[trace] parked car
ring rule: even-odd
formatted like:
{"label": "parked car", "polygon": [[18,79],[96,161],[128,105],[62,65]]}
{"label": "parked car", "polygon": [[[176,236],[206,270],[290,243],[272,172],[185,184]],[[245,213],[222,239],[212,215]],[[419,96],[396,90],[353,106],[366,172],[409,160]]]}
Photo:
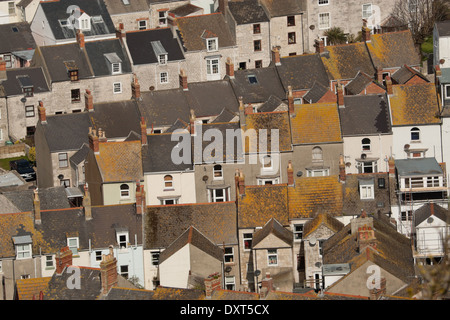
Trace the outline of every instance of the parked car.
{"label": "parked car", "polygon": [[36,173],[31,163],[26,159],[18,159],[20,160],[16,160],[10,161],[10,166],[11,170],[16,170],[25,181],[32,181],[36,180]]}

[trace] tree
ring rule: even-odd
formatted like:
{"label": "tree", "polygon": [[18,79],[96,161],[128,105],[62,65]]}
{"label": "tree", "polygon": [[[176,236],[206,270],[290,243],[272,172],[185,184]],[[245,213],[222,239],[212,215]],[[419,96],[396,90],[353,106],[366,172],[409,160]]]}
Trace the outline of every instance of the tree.
{"label": "tree", "polygon": [[347,42],[347,37],[343,30],[339,27],[333,27],[324,32],[324,36],[328,37],[327,38],[327,43],[330,45],[334,45],[343,44]]}
{"label": "tree", "polygon": [[392,15],[408,26],[412,34],[414,40],[417,45],[421,45],[426,38],[432,35],[433,29],[436,22],[446,20],[449,16],[449,7],[445,0],[397,0],[393,10]]}

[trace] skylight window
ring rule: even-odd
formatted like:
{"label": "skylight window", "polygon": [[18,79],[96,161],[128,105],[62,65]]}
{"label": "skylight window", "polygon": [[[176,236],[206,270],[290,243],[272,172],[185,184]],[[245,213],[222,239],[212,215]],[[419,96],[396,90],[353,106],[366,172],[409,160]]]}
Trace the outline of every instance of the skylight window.
{"label": "skylight window", "polygon": [[248,75],[248,79],[250,84],[258,84],[258,81],[256,75]]}

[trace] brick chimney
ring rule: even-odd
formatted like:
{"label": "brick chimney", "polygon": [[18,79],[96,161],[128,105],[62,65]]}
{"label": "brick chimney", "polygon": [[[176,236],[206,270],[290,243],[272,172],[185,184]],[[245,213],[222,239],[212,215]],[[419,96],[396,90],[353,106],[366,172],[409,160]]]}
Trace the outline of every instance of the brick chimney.
{"label": "brick chimney", "polygon": [[80,48],[84,49],[85,47],[85,36],[81,30],[77,30],[76,34],[76,38],[77,42],[78,43]]}
{"label": "brick chimney", "polygon": [[274,290],[273,280],[269,272],[268,273],[267,271],[266,276],[261,282],[260,298],[264,298],[268,295],[267,294]]}
{"label": "brick chimney", "polygon": [[386,82],[386,90],[388,95],[392,95],[393,93],[393,85],[392,80],[390,76],[387,76],[385,80]]}
{"label": "brick chimney", "polygon": [[343,155],[340,155],[339,166],[339,178],[340,182],[345,182],[346,180],[346,174],[345,163],[345,159]]}
{"label": "brick chimney", "polygon": [[218,3],[218,12],[220,12],[224,15],[226,15],[226,10],[228,7],[228,0],[219,0]]}
{"label": "brick chimney", "polygon": [[[387,291],[386,286],[386,278],[384,277],[383,276],[380,280],[379,288],[374,288],[369,290],[370,298],[370,300],[376,300],[380,299],[384,294],[385,296]],[[372,283],[375,284],[375,280],[374,279]]]}
{"label": "brick chimney", "polygon": [[61,275],[65,268],[68,266],[72,265],[72,257],[73,253],[72,252],[69,248],[68,246],[61,248],[60,252],[59,252],[55,255],[56,265],[56,274]]}
{"label": "brick chimney", "polygon": [[281,61],[279,49],[278,47],[274,46],[272,49],[272,61],[276,66],[280,66],[281,65]]}
{"label": "brick chimney", "polygon": [[192,108],[190,111],[190,133],[191,135],[195,135],[195,126],[197,121],[196,118],[195,112]]}
{"label": "brick chimney", "polygon": [[142,145],[146,145],[148,144],[147,137],[147,127],[146,122],[144,118],[145,117],[141,117],[140,128],[141,126],[141,143]]}
{"label": "brick chimney", "polygon": [[235,175],[234,179],[235,181],[235,185],[236,201],[237,201],[239,194],[239,178],[240,174],[239,173],[239,169],[236,169],[235,171]]}
{"label": "brick chimney", "polygon": [[41,216],[40,201],[37,188],[34,190],[33,199],[34,217],[35,224],[41,224]]}
{"label": "brick chimney", "polygon": [[84,190],[83,203],[84,212],[85,216],[85,220],[91,220],[92,218],[92,211],[91,202],[90,191],[89,193],[87,182],[84,186]]}
{"label": "brick chimney", "polygon": [[141,98],[141,94],[140,85],[137,77],[136,74],[133,74],[133,81],[131,86],[132,88],[132,97],[137,100],[138,100]]}
{"label": "brick chimney", "polygon": [[337,86],[337,99],[338,105],[340,108],[344,108],[345,107],[344,90],[342,85],[339,81],[338,83]]}
{"label": "brick chimney", "polygon": [[244,195],[245,193],[245,177],[241,169],[239,172],[239,195]]}
{"label": "brick chimney", "polygon": [[85,98],[85,110],[90,112],[94,111],[93,98],[93,96],[90,90],[86,88],[84,96]]}
{"label": "brick chimney", "polygon": [[180,71],[179,79],[180,87],[185,91],[189,90],[188,89],[188,83],[187,76],[184,70],[182,68]]}
{"label": "brick chimney", "polygon": [[204,279],[205,290],[205,294],[207,299],[211,299],[214,290],[222,288],[221,283],[221,276],[218,272],[208,276],[208,277]]}
{"label": "brick chimney", "polygon": [[137,181],[136,184],[136,212],[139,216],[140,215],[144,214],[146,207],[146,198],[145,194],[144,185],[141,184],[140,181]]}
{"label": "brick chimney", "polygon": [[91,127],[89,127],[89,132],[88,136],[89,140],[89,145],[92,150],[97,154],[99,153],[99,138],[97,135],[97,134],[96,130]]}
{"label": "brick chimney", "polygon": [[362,34],[362,40],[363,42],[367,42],[371,41],[371,29],[367,27],[367,20],[364,19],[363,21]]}
{"label": "brick chimney", "polygon": [[315,42],[314,46],[316,49],[316,53],[320,54],[323,53],[324,53],[325,49],[324,41],[322,40],[316,39]]}
{"label": "brick chimney", "polygon": [[245,115],[252,114],[254,113],[252,104],[250,103],[248,103],[246,107],[245,105],[244,111],[245,109]]}
{"label": "brick chimney", "polygon": [[291,159],[290,161],[289,159],[287,170],[288,184],[289,186],[293,186],[295,183],[294,176],[294,172]]}
{"label": "brick chimney", "polygon": [[0,71],[6,71],[6,61],[4,61],[4,60],[0,58]]}
{"label": "brick chimney", "polygon": [[380,66],[379,65],[376,69],[376,80],[379,84],[383,84],[383,68]]}
{"label": "brick chimney", "polygon": [[396,171],[395,168],[395,160],[392,156],[388,159],[389,171],[389,175],[391,176],[395,176]]}
{"label": "brick chimney", "polygon": [[[435,75],[438,77],[442,76],[442,74],[441,67],[438,65],[436,65],[435,68]],[[0,70],[1,72],[1,67]]]}
{"label": "brick chimney", "polygon": [[234,64],[231,59],[232,58],[227,58],[226,65],[226,75],[230,77],[232,79],[234,79]]}
{"label": "brick chimney", "polygon": [[124,29],[124,25],[123,23],[119,23],[119,26],[117,30],[116,31],[116,38],[118,38],[122,43],[123,41],[126,36],[125,30]]}
{"label": "brick chimney", "polygon": [[360,253],[364,251],[366,247],[370,247],[374,249],[377,249],[377,241],[375,237],[374,230],[369,226],[365,225],[363,226],[358,228],[358,248]]}
{"label": "brick chimney", "polygon": [[110,246],[110,254],[102,256],[102,261],[100,262],[102,291],[102,294],[107,294],[112,287],[118,283],[117,264],[117,259],[114,257],[113,248],[114,247]]}
{"label": "brick chimney", "polygon": [[46,118],[46,110],[44,106],[42,101],[39,101],[38,112],[39,117],[39,121],[43,124],[45,124],[47,123]]}
{"label": "brick chimney", "polygon": [[288,106],[290,116],[295,114],[294,99],[293,93],[292,86],[288,86]]}

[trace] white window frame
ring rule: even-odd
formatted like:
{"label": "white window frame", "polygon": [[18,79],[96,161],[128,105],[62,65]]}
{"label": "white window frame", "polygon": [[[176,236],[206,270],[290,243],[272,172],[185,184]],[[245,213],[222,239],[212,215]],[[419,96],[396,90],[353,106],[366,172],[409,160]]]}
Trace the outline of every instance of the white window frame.
{"label": "white window frame", "polygon": [[158,57],[158,63],[161,65],[167,65],[168,55],[169,54],[159,54]]}
{"label": "white window frame", "polygon": [[159,11],[158,14],[158,19],[159,25],[160,27],[164,27],[167,26],[168,15],[168,11]]}
{"label": "white window frame", "polygon": [[118,94],[122,93],[122,83],[120,82],[114,82],[113,85],[113,92],[114,94]]}
{"label": "white window frame", "polygon": [[207,38],[206,40],[206,44],[207,52],[215,52],[219,50],[218,42],[218,38],[217,37],[215,38]]}
{"label": "white window frame", "polygon": [[[161,205],[174,205],[178,204],[178,200],[180,199],[177,198],[169,198],[165,199],[161,199],[160,202],[161,200]],[[172,203],[168,203],[169,201],[174,202]]]}
{"label": "white window frame", "polygon": [[[371,139],[369,138],[363,138],[361,141],[361,149],[364,153],[365,152],[371,151]],[[368,140],[368,142],[366,141],[364,140]]]}
{"label": "white window frame", "polygon": [[329,5],[329,0],[318,0],[318,5],[321,6]]}
{"label": "white window frame", "polygon": [[444,84],[444,98],[446,99],[450,99],[450,84],[446,84],[445,86]]}
{"label": "white window frame", "polygon": [[53,256],[51,255],[46,255],[45,258],[45,269],[53,269],[55,267],[54,264]]}
{"label": "white window frame", "polygon": [[[123,199],[129,199],[130,197],[130,186],[127,184],[121,184],[119,188],[120,188],[120,198]],[[126,189],[125,187],[126,185]]]}
{"label": "white window frame", "polygon": [[261,159],[262,169],[264,171],[272,171],[273,169],[273,157],[270,155],[263,155],[262,157],[261,155]]}
{"label": "white window frame", "polygon": [[223,180],[223,166],[219,164],[217,164],[213,166],[213,179],[216,180]]}
{"label": "white window frame", "polygon": [[168,72],[166,71],[162,72],[160,72],[160,84],[167,84],[169,81],[168,76]]}
{"label": "white window frame", "polygon": [[[374,160],[375,161],[358,161],[359,173],[377,173],[378,171],[378,162]],[[372,171],[366,172],[366,168],[372,168]]]}
{"label": "white window frame", "polygon": [[96,251],[95,252],[95,261],[102,261],[102,251],[98,250]]}
{"label": "white window frame", "polygon": [[[220,188],[218,189],[210,189],[210,202],[227,202],[229,198],[229,189],[231,188]],[[222,196],[218,196],[217,193],[218,190],[222,190],[223,191],[223,195]],[[222,201],[217,201],[220,200]]]}
{"label": "white window frame", "polygon": [[[411,142],[420,142],[421,134],[421,130],[419,128],[415,127],[410,130],[410,134]],[[417,139],[413,139],[413,134],[417,134],[418,136],[418,138]]]}
{"label": "white window frame", "polygon": [[152,251],[150,252],[151,256],[151,262],[153,266],[158,266],[159,264],[160,252],[158,251]]}
{"label": "white window frame", "polygon": [[[319,30],[326,30],[330,28],[331,26],[331,14],[328,12],[318,13],[318,19]],[[328,16],[328,26],[327,24],[326,28],[322,22],[322,17],[326,17],[324,16]]]}
{"label": "white window frame", "polygon": [[303,236],[304,224],[297,223],[293,225],[293,229],[294,241],[299,242],[303,239]]}
{"label": "white window frame", "polygon": [[[77,237],[68,237],[67,240],[67,245],[72,252],[73,255],[78,255],[79,242],[79,238]],[[76,244],[75,245],[71,242],[75,241]]]}
{"label": "white window frame", "polygon": [[265,185],[269,184],[266,182],[271,182],[272,185],[275,185],[280,183],[279,180],[280,182],[279,178],[258,178],[257,180],[257,184],[260,185]]}
{"label": "white window frame", "polygon": [[120,248],[128,248],[129,240],[129,235],[128,231],[119,231],[121,232],[116,232],[116,240],[119,247]]}
{"label": "white window frame", "polygon": [[66,153],[58,153],[58,162],[59,168],[67,168],[68,166],[68,154]]}
{"label": "white window frame", "polygon": [[[138,30],[143,30],[147,29],[147,20],[143,19],[144,20],[139,20],[137,21],[138,25]],[[142,24],[143,22],[143,26]]]}
{"label": "white window frame", "polygon": [[367,3],[362,5],[362,18],[365,19],[369,19],[372,15],[372,3]]}
{"label": "white window frame", "polygon": [[278,250],[276,249],[267,249],[267,260],[268,266],[278,266]]}
{"label": "white window frame", "polygon": [[174,188],[174,180],[172,175],[166,175],[163,177],[164,185],[164,189],[167,190],[173,190]]}
{"label": "white window frame", "polygon": [[207,77],[211,78],[215,78],[219,79],[220,77],[220,59],[218,58],[207,58],[206,61],[206,65]]}
{"label": "white window frame", "polygon": [[373,184],[369,185],[360,185],[359,190],[360,188],[360,199],[363,200],[373,200],[374,198],[374,193],[375,189]]}
{"label": "white window frame", "polygon": [[121,63],[119,62],[113,62],[115,63],[111,63],[111,72],[114,76],[114,74],[118,74],[122,73]]}
{"label": "white window frame", "polygon": [[15,2],[13,1],[9,1],[8,4],[8,14],[11,15],[15,15],[16,13],[16,9]]}
{"label": "white window frame", "polygon": [[[233,263],[235,262],[234,257],[234,249],[231,245],[230,247],[225,247],[224,252],[224,262],[227,263]],[[229,251],[231,248],[231,252],[227,252],[227,248]],[[227,261],[228,260],[230,261]]]}
{"label": "white window frame", "polygon": [[[252,247],[253,235],[253,233],[247,232],[245,233],[243,233],[243,250],[246,251],[250,251]],[[249,248],[246,248],[246,241],[250,241],[250,243]]]}
{"label": "white window frame", "polygon": [[[130,270],[129,269],[129,265],[120,265],[119,268],[119,274],[123,277],[127,279],[128,279]],[[126,272],[124,269],[122,268],[126,268]]]}
{"label": "white window frame", "polygon": [[319,162],[323,161],[323,149],[321,147],[317,146],[312,148],[312,161],[315,162]]}
{"label": "white window frame", "polygon": [[18,260],[27,259],[32,257],[32,250],[31,243],[26,243],[28,244],[19,244],[15,245],[16,253],[16,259]]}
{"label": "white window frame", "polygon": [[329,176],[329,170],[328,168],[324,168],[322,169],[307,169],[307,177],[314,177]]}
{"label": "white window frame", "polygon": [[[35,117],[35,109],[34,105],[29,105],[25,106],[25,114],[26,118],[31,118]],[[31,107],[31,111],[30,109]]]}
{"label": "white window frame", "polygon": [[224,283],[226,290],[234,290],[236,289],[235,284],[235,276],[225,276],[224,279]]}

